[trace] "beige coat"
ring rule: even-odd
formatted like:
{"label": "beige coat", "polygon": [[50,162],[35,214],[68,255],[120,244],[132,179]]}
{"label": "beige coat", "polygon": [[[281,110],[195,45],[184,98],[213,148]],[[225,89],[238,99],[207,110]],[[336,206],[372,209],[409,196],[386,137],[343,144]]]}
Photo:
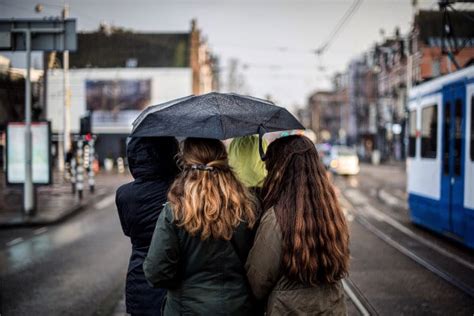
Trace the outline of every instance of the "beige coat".
{"label": "beige coat", "polygon": [[282,274],[281,259],[282,253],[282,234],[276,218],[274,210],[270,208],[263,216],[259,227],[257,233],[254,244],[249,254],[246,265],[247,274],[250,285],[255,296],[259,299],[263,299],[268,298],[267,305],[267,315],[346,315],[346,309],[343,288],[340,281],[335,284],[312,287],[290,280]]}

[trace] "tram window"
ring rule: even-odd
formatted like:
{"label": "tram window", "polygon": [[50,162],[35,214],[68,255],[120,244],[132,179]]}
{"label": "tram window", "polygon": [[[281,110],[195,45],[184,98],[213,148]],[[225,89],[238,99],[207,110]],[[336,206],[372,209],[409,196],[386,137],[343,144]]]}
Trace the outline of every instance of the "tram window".
{"label": "tram window", "polygon": [[422,113],[421,140],[421,157],[426,158],[436,158],[437,148],[437,105],[432,105],[422,109]]}
{"label": "tram window", "polygon": [[471,98],[471,117],[470,136],[470,155],[471,161],[474,161],[474,94]]}
{"label": "tram window", "polygon": [[408,150],[408,156],[411,157],[415,157],[416,153],[416,110],[412,110],[409,114],[409,129]]}
{"label": "tram window", "polygon": [[451,106],[450,102],[446,102],[444,110],[444,135],[443,140],[444,138],[443,151],[443,166],[444,174],[448,176],[450,172],[449,167],[450,139],[450,135],[451,113]]}

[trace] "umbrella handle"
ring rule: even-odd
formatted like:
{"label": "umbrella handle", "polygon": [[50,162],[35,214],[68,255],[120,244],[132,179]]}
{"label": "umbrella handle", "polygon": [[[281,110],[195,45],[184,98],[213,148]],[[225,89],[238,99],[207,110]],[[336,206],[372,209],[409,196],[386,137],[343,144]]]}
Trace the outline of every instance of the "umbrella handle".
{"label": "umbrella handle", "polygon": [[266,155],[263,148],[263,136],[266,132],[265,128],[261,125],[260,124],[258,128],[259,140],[259,153],[262,161],[265,161],[266,159]]}

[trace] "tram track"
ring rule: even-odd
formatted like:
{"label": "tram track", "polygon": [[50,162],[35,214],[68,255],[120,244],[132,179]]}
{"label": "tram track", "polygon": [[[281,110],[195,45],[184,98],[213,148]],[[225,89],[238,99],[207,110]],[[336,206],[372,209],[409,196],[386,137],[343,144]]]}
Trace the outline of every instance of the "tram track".
{"label": "tram track", "polygon": [[363,293],[357,286],[350,277],[346,277],[346,278],[342,280],[344,291],[356,308],[360,315],[365,316],[373,316],[378,315],[378,313],[369,301],[364,295]]}
{"label": "tram track", "polygon": [[[464,282],[458,277],[440,268],[437,264],[426,259],[420,256],[415,252],[396,240],[373,224],[362,208],[354,203],[342,193],[341,197],[353,211],[351,212],[355,221],[375,236],[421,266],[471,297],[474,298],[474,288],[470,285]],[[428,248],[430,246],[422,242],[410,233],[405,236],[413,242]],[[452,260],[453,255],[446,250],[443,252],[437,252],[441,255]],[[470,263],[464,266],[471,271],[474,272]]]}

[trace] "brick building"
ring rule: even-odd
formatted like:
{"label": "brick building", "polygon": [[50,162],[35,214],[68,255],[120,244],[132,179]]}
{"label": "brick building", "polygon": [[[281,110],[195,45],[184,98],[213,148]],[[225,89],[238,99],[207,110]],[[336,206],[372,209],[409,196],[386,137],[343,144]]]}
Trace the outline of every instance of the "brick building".
{"label": "brick building", "polygon": [[429,11],[421,10],[415,14],[412,30],[408,36],[409,47],[408,65],[411,76],[411,84],[415,85],[422,82],[448,73],[457,69],[453,61],[450,61],[447,55],[442,53],[442,49],[446,50],[447,43],[451,46],[456,63],[462,68],[474,61],[474,29],[472,20],[474,20],[474,11],[467,11],[449,12],[449,19],[451,22],[451,36],[442,31],[445,27],[443,25],[443,19],[444,13],[440,11]]}
{"label": "brick building", "polygon": [[308,100],[308,107],[302,112],[308,119],[302,118],[304,125],[313,130],[316,134],[318,142],[346,143],[346,139],[347,131],[346,127],[349,119],[347,85],[347,74],[338,74],[334,77],[333,84],[333,89],[328,91],[318,91],[311,95]]}
{"label": "brick building", "polygon": [[398,29],[396,28],[394,36],[388,38],[382,43],[375,46],[372,52],[374,59],[374,68],[377,74],[377,131],[376,148],[381,151],[382,158],[387,158],[391,157],[399,160],[405,157],[405,151],[403,145],[407,94],[407,60],[406,39],[402,37]]}

